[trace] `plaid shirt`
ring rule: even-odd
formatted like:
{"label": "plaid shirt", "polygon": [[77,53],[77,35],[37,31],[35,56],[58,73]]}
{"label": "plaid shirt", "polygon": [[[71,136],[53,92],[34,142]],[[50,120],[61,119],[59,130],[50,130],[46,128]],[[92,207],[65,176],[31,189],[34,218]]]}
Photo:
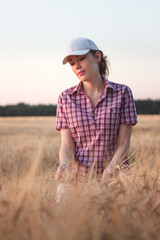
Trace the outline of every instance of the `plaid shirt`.
{"label": "plaid shirt", "polygon": [[116,146],[118,134],[119,126],[122,124],[130,124],[135,125],[137,122],[137,118],[136,109],[132,94],[130,88],[124,85],[111,82],[104,78],[105,87],[95,107],[93,107],[89,99],[82,90],[82,81],[76,86],[70,88],[61,93],[58,100],[57,113],[56,130],[65,129],[70,129],[75,145],[76,159],[80,165],[86,167],[86,169],[90,168],[93,163],[96,163],[96,167],[98,171],[102,173],[106,166],[107,162],[110,162],[114,154]]}

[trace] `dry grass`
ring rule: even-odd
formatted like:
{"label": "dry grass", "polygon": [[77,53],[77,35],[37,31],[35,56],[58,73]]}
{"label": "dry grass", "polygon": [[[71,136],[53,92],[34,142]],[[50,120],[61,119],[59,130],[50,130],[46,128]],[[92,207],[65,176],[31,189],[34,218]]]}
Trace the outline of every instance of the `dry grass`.
{"label": "dry grass", "polygon": [[58,204],[55,203],[56,184],[54,178],[55,172],[58,165],[58,154],[60,143],[59,133],[55,131],[55,118],[51,117],[23,118],[0,118],[0,239],[41,240],[39,239],[70,240],[91,240],[117,240],[144,239],[146,240],[155,239],[159,240],[160,228],[160,116],[139,116],[139,124],[134,127],[132,137],[130,161],[133,162],[129,172],[122,172],[110,182],[102,185],[94,179],[89,179],[85,182],[81,181],[74,183],[72,192],[66,200],[65,198]]}

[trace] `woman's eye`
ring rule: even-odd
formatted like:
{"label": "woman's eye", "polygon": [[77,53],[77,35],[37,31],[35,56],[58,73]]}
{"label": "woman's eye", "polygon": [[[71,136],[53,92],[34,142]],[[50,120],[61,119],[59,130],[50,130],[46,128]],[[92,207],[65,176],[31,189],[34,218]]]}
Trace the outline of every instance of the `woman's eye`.
{"label": "woman's eye", "polygon": [[75,63],[70,63],[70,66],[73,66],[74,64]]}
{"label": "woman's eye", "polygon": [[85,58],[86,57],[82,57],[81,59],[80,57],[80,61],[84,60]]}

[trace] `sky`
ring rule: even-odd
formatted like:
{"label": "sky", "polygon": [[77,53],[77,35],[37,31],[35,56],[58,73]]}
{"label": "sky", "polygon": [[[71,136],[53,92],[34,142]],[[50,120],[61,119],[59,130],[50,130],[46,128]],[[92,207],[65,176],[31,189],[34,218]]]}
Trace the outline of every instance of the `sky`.
{"label": "sky", "polygon": [[160,4],[160,0],[83,0],[79,1],[71,0],[5,0],[0,0],[0,105],[15,104],[23,102],[27,104],[57,104],[59,94],[66,89],[79,83],[79,81],[70,68],[69,64],[63,65],[62,61],[66,54],[67,47],[71,40],[78,37],[86,37],[92,39],[96,44],[107,56],[110,63],[110,74],[108,78],[110,81],[125,84],[131,88],[135,100],[142,99],[160,99],[160,13],[159,15]]}

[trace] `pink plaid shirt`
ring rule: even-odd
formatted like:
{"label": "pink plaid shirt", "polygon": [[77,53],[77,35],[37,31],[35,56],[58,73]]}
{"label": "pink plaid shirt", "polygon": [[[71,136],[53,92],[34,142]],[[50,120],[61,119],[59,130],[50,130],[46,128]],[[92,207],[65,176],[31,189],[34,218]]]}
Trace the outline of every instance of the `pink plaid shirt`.
{"label": "pink plaid shirt", "polygon": [[110,82],[104,77],[105,87],[94,109],[91,102],[82,90],[82,81],[76,86],[70,88],[61,93],[58,100],[57,113],[56,130],[65,129],[70,129],[75,145],[76,159],[80,165],[86,167],[86,169],[90,168],[94,161],[94,163],[99,173],[102,173],[106,166],[107,162],[110,162],[114,154],[116,146],[119,128],[120,124],[130,124],[135,125],[137,122],[137,118],[136,109],[132,94],[130,88],[124,85]]}

